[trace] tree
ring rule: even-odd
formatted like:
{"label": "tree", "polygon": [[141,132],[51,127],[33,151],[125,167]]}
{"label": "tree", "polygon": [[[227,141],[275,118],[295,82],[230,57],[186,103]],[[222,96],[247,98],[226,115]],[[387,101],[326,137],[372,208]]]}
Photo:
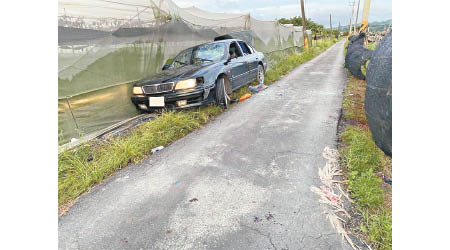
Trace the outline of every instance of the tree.
{"label": "tree", "polygon": [[[323,34],[329,36],[331,31],[330,29],[324,29],[323,32]],[[341,35],[339,34],[341,33],[337,30],[333,30],[333,37]]]}
{"label": "tree", "polygon": [[[314,34],[319,34],[324,31],[324,26],[320,24],[314,22],[310,19],[306,19],[306,28],[312,32]],[[302,19],[300,16],[296,16],[289,19],[284,18],[278,19],[279,23],[284,24],[292,24],[295,26],[302,26]]]}

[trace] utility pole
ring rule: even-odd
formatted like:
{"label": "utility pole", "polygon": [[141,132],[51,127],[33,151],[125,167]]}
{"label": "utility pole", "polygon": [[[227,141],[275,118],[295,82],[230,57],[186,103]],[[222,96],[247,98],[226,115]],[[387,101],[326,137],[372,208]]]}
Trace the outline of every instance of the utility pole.
{"label": "utility pole", "polygon": [[350,32],[352,28],[352,24],[351,26],[352,22],[352,17],[350,17],[350,21],[349,25],[350,29],[349,34],[350,37]]}
{"label": "utility pole", "polygon": [[[370,6],[370,0],[365,0],[363,12],[362,22],[361,23],[361,27],[359,31],[361,34],[361,32],[365,32],[369,33],[368,30],[368,22]],[[365,36],[364,44],[364,48],[367,48],[368,40],[368,36]]]}
{"label": "utility pole", "polygon": [[334,37],[333,36],[332,20],[331,13],[330,15],[330,38]]}
{"label": "utility pole", "polygon": [[366,29],[368,25],[368,21],[370,8],[370,0],[365,0],[363,12],[362,22],[361,23],[361,27],[359,32],[364,32]]}
{"label": "utility pole", "polygon": [[304,45],[304,49],[307,50],[308,48],[308,40],[306,30],[306,23],[304,7],[304,0],[300,0],[301,5],[302,21],[303,31]]}
{"label": "utility pole", "polygon": [[350,36],[352,32],[352,28],[353,16],[354,12],[355,0],[354,0],[352,6],[353,6],[352,9],[352,14],[350,18],[349,30],[349,34]]}
{"label": "utility pole", "polygon": [[340,22],[339,20],[338,31],[340,37],[340,31],[341,25],[340,27]]}
{"label": "utility pole", "polygon": [[354,33],[356,34],[357,27],[359,14],[360,0],[358,0],[358,5],[357,9],[356,20],[354,26]]}

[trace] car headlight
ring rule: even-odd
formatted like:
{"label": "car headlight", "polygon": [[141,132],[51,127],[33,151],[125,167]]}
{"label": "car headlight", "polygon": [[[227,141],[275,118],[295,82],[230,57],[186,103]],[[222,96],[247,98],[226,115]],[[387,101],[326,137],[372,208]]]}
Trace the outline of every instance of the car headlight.
{"label": "car headlight", "polygon": [[142,88],[143,87],[133,87],[132,90],[132,94],[135,95],[140,95],[144,94]]}
{"label": "car headlight", "polygon": [[185,79],[187,80],[182,80],[177,82],[175,88],[175,90],[189,89],[194,88],[197,86],[197,80],[195,79]]}

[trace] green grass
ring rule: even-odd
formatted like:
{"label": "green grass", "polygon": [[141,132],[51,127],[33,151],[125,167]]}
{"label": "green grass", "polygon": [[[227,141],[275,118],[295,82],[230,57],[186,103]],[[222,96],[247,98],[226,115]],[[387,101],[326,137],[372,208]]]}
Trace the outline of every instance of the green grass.
{"label": "green grass", "polygon": [[348,126],[341,136],[342,142],[348,146],[343,151],[343,161],[349,172],[347,182],[353,196],[357,199],[357,203],[363,208],[372,208],[382,204],[383,200],[380,180],[374,175],[375,171],[380,171],[382,152],[377,147],[373,141],[369,129],[352,126]]}
{"label": "green grass", "polygon": [[382,187],[382,181],[375,173],[383,171],[383,167],[387,164],[384,154],[375,144],[369,129],[364,127],[348,126],[341,136],[342,141],[346,146],[341,151],[344,165],[347,169],[346,182],[358,209],[364,217],[364,222],[361,226],[361,230],[368,235],[368,239],[372,242],[377,249],[392,249],[392,222],[391,211],[385,205],[385,192]]}
{"label": "green grass", "polygon": [[367,217],[366,224],[361,228],[363,232],[366,231],[369,235],[369,240],[372,242],[376,242],[376,246],[380,249],[392,249],[392,215],[388,212],[383,211],[378,214],[371,215],[365,216]]}
{"label": "green grass", "polygon": [[[174,141],[184,136],[208,122],[218,114],[222,112],[221,108],[214,106],[208,106],[193,110],[181,111],[177,112],[173,111],[164,113],[155,120],[143,124],[128,134],[120,136],[100,145],[95,146],[95,141],[81,146],[73,150],[61,153],[58,157],[58,197],[59,205],[66,204],[74,199],[94,185],[102,181],[107,177],[119,169],[125,167],[130,163],[135,163],[140,161],[146,156],[150,154],[151,149],[161,145],[165,146]],[[89,156],[93,157],[93,161],[88,161]]]}
{"label": "green grass", "polygon": [[364,98],[366,85],[365,81],[357,79],[348,72],[348,78],[347,85],[345,91],[345,97],[343,101],[343,114],[344,118],[351,120],[357,121],[358,123],[367,124],[367,122],[364,110]]}
{"label": "green grass", "polygon": [[[159,146],[166,146],[172,142],[183,137],[194,130],[201,127],[223,111],[222,109],[213,105],[182,111],[175,111],[165,112],[155,119],[139,126],[130,132],[102,143],[94,141],[84,144],[72,150],[64,152],[58,155],[58,200],[59,208],[63,209],[79,196],[95,185],[103,181],[115,172],[131,163],[137,163],[150,154],[152,148]],[[338,40],[324,42],[302,53],[289,55],[286,59],[279,62],[266,72],[266,85],[271,84],[300,64],[313,58],[325,50]],[[232,98],[237,98],[250,91],[246,86],[234,93]]]}
{"label": "green grass", "polygon": [[360,225],[360,230],[365,233],[369,242],[371,242],[375,249],[392,249],[392,214],[390,206],[391,193],[389,187],[383,189],[383,181],[376,173],[382,172],[390,176],[391,159],[385,155],[375,144],[368,126],[364,110],[364,101],[366,85],[365,81],[357,79],[348,73],[348,79],[346,88],[344,93],[343,108],[343,117],[353,125],[348,125],[340,136],[342,143],[339,147],[342,157],[341,161],[346,170],[345,177],[350,193],[356,204],[356,208],[362,215],[364,220]]}

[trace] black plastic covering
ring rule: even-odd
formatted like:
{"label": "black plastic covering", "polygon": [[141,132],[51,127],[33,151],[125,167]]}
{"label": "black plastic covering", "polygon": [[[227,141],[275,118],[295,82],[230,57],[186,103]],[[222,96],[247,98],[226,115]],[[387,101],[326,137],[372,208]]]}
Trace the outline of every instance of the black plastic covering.
{"label": "black plastic covering", "polygon": [[361,33],[357,36],[353,36],[349,37],[349,42],[347,48],[347,53],[345,59],[345,67],[356,77],[361,80],[365,80],[365,76],[363,74],[361,70],[361,66],[365,64],[371,58],[373,51],[370,50],[363,47],[364,44],[365,34]]}
{"label": "black plastic covering", "polygon": [[233,37],[231,35],[227,34],[225,35],[218,36],[214,38],[214,41],[217,41],[229,39],[233,39]]}
{"label": "black plastic covering", "polygon": [[390,32],[380,42],[373,54],[367,71],[367,85],[365,97],[365,111],[368,122],[376,144],[385,154],[392,156],[392,32]]}

